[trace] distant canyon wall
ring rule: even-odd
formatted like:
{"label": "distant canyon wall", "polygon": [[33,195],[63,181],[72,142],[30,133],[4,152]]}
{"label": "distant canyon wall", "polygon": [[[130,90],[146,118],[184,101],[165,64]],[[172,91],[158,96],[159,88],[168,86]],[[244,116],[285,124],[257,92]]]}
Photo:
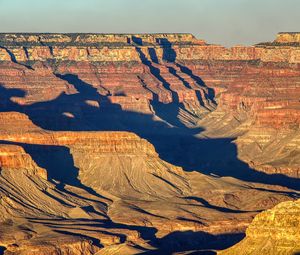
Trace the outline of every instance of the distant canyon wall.
{"label": "distant canyon wall", "polygon": [[[84,112],[91,109],[98,109],[104,113],[112,111],[123,111],[150,115],[159,115],[159,105],[178,104],[182,109],[175,114],[183,124],[192,127],[201,127],[205,130],[204,134],[216,137],[235,137],[239,157],[255,168],[268,173],[281,173],[296,177],[300,175],[298,152],[298,131],[300,123],[300,79],[300,48],[299,33],[279,33],[276,39],[272,42],[261,43],[254,46],[238,46],[230,48],[208,44],[190,34],[74,34],[0,34],[0,82],[2,94],[1,105],[9,111],[24,106],[22,110],[31,114],[35,124],[41,124],[43,128],[53,130],[66,129],[77,130],[79,125],[89,125],[78,121]],[[124,129],[124,124],[111,127],[107,117],[103,128]],[[52,119],[43,117],[43,112],[46,108]],[[87,94],[81,93],[86,85],[91,87]],[[293,161],[289,161],[293,154]],[[171,125],[175,123],[170,119]]]}
{"label": "distant canyon wall", "polygon": [[235,46],[231,48],[226,48],[219,45],[210,45],[201,40],[196,39],[192,34],[158,34],[148,35],[144,34],[128,35],[121,35],[89,34],[85,35],[79,34],[40,34],[36,35],[28,34],[0,34],[0,43],[3,47],[0,50],[0,60],[5,61],[10,61],[12,56],[17,61],[23,62],[28,61],[44,61],[52,59],[61,61],[65,60],[74,61],[140,61],[139,55],[136,51],[135,47],[140,47],[143,52],[148,55],[148,48],[155,50],[159,60],[163,59],[164,55],[163,51],[171,45],[177,60],[240,60],[244,61],[257,60],[264,62],[277,62],[300,63],[300,52],[297,46],[300,42],[299,38],[299,34],[281,33],[273,43],[262,43],[255,46]]}

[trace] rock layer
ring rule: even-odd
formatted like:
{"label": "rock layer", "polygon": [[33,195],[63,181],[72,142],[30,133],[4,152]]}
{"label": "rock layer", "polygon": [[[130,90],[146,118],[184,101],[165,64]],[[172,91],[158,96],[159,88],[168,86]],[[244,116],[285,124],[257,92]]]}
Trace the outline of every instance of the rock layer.
{"label": "rock layer", "polygon": [[219,253],[220,254],[228,254],[232,255],[237,254],[270,254],[274,255],[279,254],[297,254],[300,252],[299,241],[299,223],[300,211],[299,200],[294,202],[290,201],[281,203],[273,208],[257,215],[246,231],[246,238],[241,242],[227,250]]}
{"label": "rock layer", "polygon": [[218,250],[227,248],[240,240],[248,224],[256,214],[286,200],[293,200],[299,196],[299,152],[299,70],[300,52],[297,33],[280,33],[275,41],[249,47],[237,46],[229,49],[218,45],[210,45],[189,34],[117,35],[91,34],[0,34],[0,219],[1,223],[0,246],[5,247],[5,254],[28,254],[29,250],[38,254],[113,254],[118,252],[132,254],[155,249],[164,255],[191,250]]}

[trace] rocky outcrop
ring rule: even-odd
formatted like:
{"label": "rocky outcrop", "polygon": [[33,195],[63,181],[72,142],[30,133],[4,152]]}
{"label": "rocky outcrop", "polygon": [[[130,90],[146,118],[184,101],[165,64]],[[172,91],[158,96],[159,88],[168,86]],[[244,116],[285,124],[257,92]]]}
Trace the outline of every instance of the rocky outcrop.
{"label": "rocky outcrop", "polygon": [[47,174],[46,170],[39,167],[36,164],[32,159],[24,150],[22,147],[8,144],[0,144],[0,168],[3,172],[6,169],[15,169],[15,171],[22,169],[26,170],[26,174],[30,176],[31,175],[35,175],[41,178],[46,179],[47,179]]}
{"label": "rocky outcrop", "polygon": [[299,243],[299,223],[300,211],[299,200],[293,202],[291,201],[281,203],[273,208],[257,215],[246,231],[246,238],[236,245],[229,249],[221,252],[218,254],[228,254],[232,255],[237,254],[270,254],[274,255],[281,254],[298,254],[300,250]]}
{"label": "rocky outcrop", "polygon": [[276,40],[273,42],[280,43],[300,43],[300,33],[298,32],[283,32],[278,34]]}

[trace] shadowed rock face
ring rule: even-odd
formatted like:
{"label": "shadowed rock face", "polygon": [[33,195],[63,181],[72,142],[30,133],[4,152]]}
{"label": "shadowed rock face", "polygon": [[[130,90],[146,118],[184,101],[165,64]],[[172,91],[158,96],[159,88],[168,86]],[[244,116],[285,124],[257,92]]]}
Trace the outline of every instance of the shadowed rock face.
{"label": "shadowed rock face", "polygon": [[237,46],[229,49],[216,45],[209,45],[189,34],[118,35],[90,34],[0,34],[0,223],[0,254],[138,254],[171,254],[181,252],[197,252],[207,254],[230,247],[242,239],[246,228],[256,214],[281,202],[297,198],[299,189],[299,115],[300,54],[297,34],[279,34],[274,42],[248,47]]}

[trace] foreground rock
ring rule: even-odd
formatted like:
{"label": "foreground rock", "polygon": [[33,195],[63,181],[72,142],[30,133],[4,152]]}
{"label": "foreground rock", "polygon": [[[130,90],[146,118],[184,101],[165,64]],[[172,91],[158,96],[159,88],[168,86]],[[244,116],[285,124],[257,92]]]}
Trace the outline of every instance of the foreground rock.
{"label": "foreground rock", "polygon": [[[142,247],[147,250],[159,247],[174,252],[184,248],[177,247],[173,240],[177,238],[196,238],[189,246],[197,249],[203,241],[215,243],[219,239],[231,243],[231,239],[225,235],[236,235],[243,232],[258,210],[269,208],[281,201],[290,199],[290,190],[280,188],[280,193],[272,191],[273,187],[242,182],[233,178],[221,178],[208,176],[195,172],[188,173],[160,159],[151,144],[131,133],[119,132],[49,132],[40,131],[21,134],[10,132],[0,135],[2,143],[0,154],[1,170],[0,174],[1,196],[0,210],[2,223],[0,244],[13,254],[25,254],[29,250],[38,254],[58,254],[67,250],[70,254],[94,254],[105,246],[109,250],[122,249],[136,253]],[[180,236],[169,239],[165,237],[177,230]],[[190,231],[181,237],[181,231]],[[248,196],[256,199],[249,200]],[[229,246],[225,243],[224,248]]]}
{"label": "foreground rock", "polygon": [[218,253],[223,255],[228,254],[232,255],[239,254],[264,254],[268,255],[287,254],[299,254],[300,250],[299,239],[300,239],[299,232],[300,224],[299,226],[300,212],[300,201],[298,200],[293,202],[291,201],[281,203],[273,208],[257,215],[246,231],[246,238],[236,245],[225,251]]}

